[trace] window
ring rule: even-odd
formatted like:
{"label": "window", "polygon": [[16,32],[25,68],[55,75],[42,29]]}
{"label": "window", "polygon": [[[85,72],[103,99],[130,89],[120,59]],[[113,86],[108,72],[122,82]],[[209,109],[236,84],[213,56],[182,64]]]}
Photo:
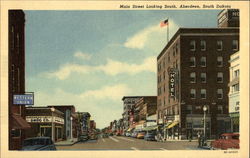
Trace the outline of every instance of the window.
{"label": "window", "polygon": [[233,40],[232,43],[232,49],[234,50],[238,50],[238,40]]}
{"label": "window", "polygon": [[217,41],[217,49],[218,51],[222,51],[223,47],[223,43],[220,39],[220,41]]}
{"label": "window", "polygon": [[205,51],[206,49],[206,41],[202,40],[201,41],[201,51]]}
{"label": "window", "polygon": [[217,75],[217,83],[223,83],[223,73],[222,72],[218,72]]}
{"label": "window", "polygon": [[196,97],[196,90],[195,89],[191,89],[190,92],[190,97],[191,99],[195,99]]}
{"label": "window", "polygon": [[17,129],[12,129],[11,132],[11,137],[20,137],[21,135],[21,130]]}
{"label": "window", "polygon": [[195,83],[196,81],[196,74],[197,73],[193,72],[191,73],[190,74],[190,83]]}
{"label": "window", "polygon": [[190,67],[195,67],[196,65],[195,57],[190,57]]}
{"label": "window", "polygon": [[217,65],[218,67],[222,67],[223,65],[223,57],[219,56],[217,58]]}
{"label": "window", "polygon": [[173,56],[175,56],[175,48],[174,46],[172,52],[173,50]]}
{"label": "window", "polygon": [[206,67],[206,57],[201,57],[201,62],[200,60],[201,64],[201,67]]}
{"label": "window", "polygon": [[222,105],[218,105],[217,109],[218,107],[217,111],[218,109],[218,114],[223,114],[223,106]]}
{"label": "window", "polygon": [[170,56],[168,56],[168,62],[170,62]]}
{"label": "window", "polygon": [[178,49],[179,45],[177,43],[175,49],[176,47],[176,56],[178,52]]}
{"label": "window", "polygon": [[233,92],[239,92],[240,88],[239,90],[239,84],[236,84],[232,86],[233,90]]}
{"label": "window", "polygon": [[192,114],[192,105],[187,105],[186,114]]}
{"label": "window", "polygon": [[222,99],[223,97],[223,90],[221,89],[217,89],[217,97],[218,99]]}
{"label": "window", "polygon": [[201,99],[206,99],[206,89],[201,89]]}
{"label": "window", "polygon": [[206,83],[206,73],[201,73],[201,81],[202,83]]}
{"label": "window", "polygon": [[163,79],[165,80],[166,79],[165,70],[163,73]]}
{"label": "window", "polygon": [[238,69],[234,71],[234,78],[239,77],[239,69]]}
{"label": "window", "polygon": [[191,41],[190,42],[190,51],[195,51],[196,47],[195,45],[195,41],[193,40]]}

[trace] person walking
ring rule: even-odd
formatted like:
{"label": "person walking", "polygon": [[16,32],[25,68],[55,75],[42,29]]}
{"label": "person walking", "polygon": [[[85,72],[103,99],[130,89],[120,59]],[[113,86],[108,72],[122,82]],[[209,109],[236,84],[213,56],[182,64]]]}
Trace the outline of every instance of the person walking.
{"label": "person walking", "polygon": [[198,147],[201,147],[201,133],[199,132],[197,133],[198,141]]}

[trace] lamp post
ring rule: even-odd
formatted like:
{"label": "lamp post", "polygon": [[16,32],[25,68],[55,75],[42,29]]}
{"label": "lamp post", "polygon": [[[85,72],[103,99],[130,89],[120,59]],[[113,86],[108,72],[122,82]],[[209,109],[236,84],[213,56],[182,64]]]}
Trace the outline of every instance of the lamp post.
{"label": "lamp post", "polygon": [[72,116],[70,117],[71,123],[71,134],[70,138],[71,136],[71,141],[73,141],[73,128],[72,124],[73,120],[72,122],[73,118]]}
{"label": "lamp post", "polygon": [[52,137],[52,141],[55,141],[55,137],[54,134],[55,136],[54,132],[55,134],[54,129],[54,118],[53,114],[55,110],[55,109],[53,106],[51,109],[52,114],[52,118],[51,122],[52,124],[51,128],[52,134],[51,132],[52,136],[51,139]]}
{"label": "lamp post", "polygon": [[204,115],[204,119],[203,117],[204,121],[204,144],[202,145],[206,145],[206,115],[207,107],[205,104],[203,107]]}

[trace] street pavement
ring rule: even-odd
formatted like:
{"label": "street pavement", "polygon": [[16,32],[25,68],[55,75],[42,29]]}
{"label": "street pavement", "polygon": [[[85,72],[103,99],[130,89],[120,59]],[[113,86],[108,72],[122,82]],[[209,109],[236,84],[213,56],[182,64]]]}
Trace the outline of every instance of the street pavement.
{"label": "street pavement", "polygon": [[107,138],[99,138],[96,140],[90,140],[83,142],[79,142],[72,145],[64,146],[56,146],[57,150],[203,150],[197,147],[198,143],[197,141],[190,141],[192,142],[186,141],[170,141],[162,142],[150,141],[146,141],[143,139],[138,139],[129,137],[121,136],[110,136]]}

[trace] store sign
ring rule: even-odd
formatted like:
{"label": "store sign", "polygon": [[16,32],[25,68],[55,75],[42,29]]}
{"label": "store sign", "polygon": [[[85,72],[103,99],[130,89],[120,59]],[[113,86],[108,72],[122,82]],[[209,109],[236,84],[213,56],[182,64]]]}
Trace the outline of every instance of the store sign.
{"label": "store sign", "polygon": [[17,94],[13,95],[13,104],[24,105],[34,105],[34,94],[32,93],[30,94]]}
{"label": "store sign", "polygon": [[170,97],[175,97],[175,88],[176,84],[175,86],[176,81],[175,83],[176,77],[176,71],[175,73],[174,69],[171,69],[169,72],[169,87]]}
{"label": "store sign", "polygon": [[63,124],[64,124],[64,119],[57,117],[53,117],[53,118],[52,120],[52,116],[26,116],[26,121],[32,123],[52,123],[53,120],[54,123]]}

